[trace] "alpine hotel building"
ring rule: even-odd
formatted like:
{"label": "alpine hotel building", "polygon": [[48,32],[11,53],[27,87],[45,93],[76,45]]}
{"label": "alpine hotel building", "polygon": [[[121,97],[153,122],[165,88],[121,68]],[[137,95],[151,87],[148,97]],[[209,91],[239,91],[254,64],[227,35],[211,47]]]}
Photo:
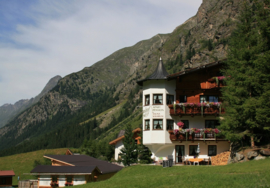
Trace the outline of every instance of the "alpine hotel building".
{"label": "alpine hotel building", "polygon": [[224,112],[222,106],[222,102],[220,88],[223,87],[223,81],[224,77],[219,73],[222,66],[222,61],[218,61],[169,75],[166,70],[161,59],[160,60],[157,67],[151,76],[145,79],[137,81],[138,85],[142,86],[143,92],[143,120],[142,124],[143,140],[143,144],[147,146],[152,152],[152,156],[156,161],[162,158],[173,156],[174,163],[182,163],[185,157],[196,155],[198,144],[200,145],[200,151],[199,155],[203,155],[209,157],[214,156],[222,152],[229,150],[230,145],[228,141],[220,137],[218,128],[219,124],[219,118]]}

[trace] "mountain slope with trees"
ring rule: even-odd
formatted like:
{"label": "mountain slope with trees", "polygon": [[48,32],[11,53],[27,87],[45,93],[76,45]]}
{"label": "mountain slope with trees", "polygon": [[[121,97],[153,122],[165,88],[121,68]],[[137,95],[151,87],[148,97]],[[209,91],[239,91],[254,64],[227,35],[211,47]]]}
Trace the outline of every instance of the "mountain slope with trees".
{"label": "mountain slope with trees", "polygon": [[[199,65],[208,63],[227,57],[227,42],[230,35],[236,24],[241,2],[240,0],[204,0],[196,15],[188,20],[183,24],[179,26],[170,34],[159,34],[148,40],[141,41],[131,47],[121,49],[90,67],[86,67],[81,71],[69,75],[60,80],[54,89],[40,99],[38,103],[34,105],[17,116],[7,125],[0,129],[0,148],[2,155],[7,155],[13,152],[20,152],[31,151],[37,149],[59,147],[60,143],[62,148],[74,144],[74,147],[82,144],[84,139],[88,139],[94,131],[97,136],[94,138],[92,135],[91,139],[98,139],[100,135],[111,135],[107,131],[120,123],[126,118],[131,116],[139,110],[138,105],[141,101],[140,96],[140,88],[137,86],[136,81],[144,78],[151,74],[157,65],[159,57],[162,57],[168,72],[172,73]],[[97,121],[94,127],[80,124],[107,110],[123,102],[124,100],[128,100],[121,115],[105,125],[104,122],[100,128],[101,122]],[[106,126],[111,128],[106,130]],[[73,134],[70,130],[74,130]]]}

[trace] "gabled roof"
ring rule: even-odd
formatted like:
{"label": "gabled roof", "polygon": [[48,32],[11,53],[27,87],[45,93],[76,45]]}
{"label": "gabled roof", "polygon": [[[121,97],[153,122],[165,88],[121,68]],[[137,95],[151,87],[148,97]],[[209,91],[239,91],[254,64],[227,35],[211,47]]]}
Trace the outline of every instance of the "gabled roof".
{"label": "gabled roof", "polygon": [[225,63],[223,62],[227,60],[228,59],[224,59],[222,60],[221,60],[214,62],[203,65],[201,65],[197,67],[193,68],[183,71],[178,72],[167,76],[168,79],[173,79],[179,76],[180,76],[190,73],[203,69],[208,68],[210,67],[219,65]]}
{"label": "gabled roof", "polygon": [[112,164],[106,161],[101,160],[85,155],[45,155],[44,157],[49,159],[54,160],[65,163],[66,165],[75,166],[97,166],[103,174],[109,173],[116,172],[124,168],[117,165]]}
{"label": "gabled roof", "polygon": [[141,86],[142,86],[144,81],[151,80],[165,80],[167,79],[166,75],[167,77],[168,73],[165,68],[163,64],[161,57],[160,59],[155,71],[154,71],[152,75],[151,74],[148,78],[141,80],[137,81],[137,84]]}
{"label": "gabled roof", "polygon": [[[125,138],[124,134],[123,135],[110,142],[109,144],[112,145],[116,144],[117,142]],[[141,129],[139,128],[135,129],[131,132],[135,133],[138,132],[138,133],[141,132]],[[118,136],[120,135],[121,131],[124,131],[122,130],[121,130]],[[124,132],[126,131],[122,132],[123,133],[126,133]]]}
{"label": "gabled roof", "polygon": [[70,174],[92,174],[92,173],[95,169],[100,172],[100,170],[95,166],[54,166],[42,165],[38,165],[38,166],[34,168],[31,172],[32,173],[36,173],[59,174],[63,174],[61,173]]}
{"label": "gabled roof", "polygon": [[0,171],[0,176],[15,176],[15,174],[13,170],[10,170],[6,171]]}

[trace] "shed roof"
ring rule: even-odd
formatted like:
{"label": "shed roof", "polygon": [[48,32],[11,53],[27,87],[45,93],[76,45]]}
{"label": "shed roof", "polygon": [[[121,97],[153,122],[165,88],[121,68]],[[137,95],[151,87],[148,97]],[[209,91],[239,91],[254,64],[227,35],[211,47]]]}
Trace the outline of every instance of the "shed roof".
{"label": "shed roof", "polygon": [[6,171],[0,171],[0,176],[15,176],[15,174],[13,170],[10,170]]}
{"label": "shed roof", "polygon": [[148,78],[141,80],[137,81],[138,85],[142,86],[144,81],[151,80],[165,80],[167,79],[167,75],[169,75],[168,72],[167,72],[165,67],[164,67],[162,59],[160,57],[160,59],[155,71],[154,71],[152,75],[151,74]]}
{"label": "shed roof", "polygon": [[46,155],[43,157],[47,158],[62,162],[66,163],[67,165],[74,166],[88,166],[86,167],[93,166],[97,166],[103,174],[109,173],[116,172],[122,169],[123,167],[113,164],[110,163],[106,161],[101,160],[85,155]]}
{"label": "shed roof", "polygon": [[58,174],[62,173],[77,174],[92,174],[92,173],[96,168],[100,173],[100,170],[95,166],[56,166],[42,165],[38,165],[38,166],[34,168],[31,172],[32,173],[49,173]]}

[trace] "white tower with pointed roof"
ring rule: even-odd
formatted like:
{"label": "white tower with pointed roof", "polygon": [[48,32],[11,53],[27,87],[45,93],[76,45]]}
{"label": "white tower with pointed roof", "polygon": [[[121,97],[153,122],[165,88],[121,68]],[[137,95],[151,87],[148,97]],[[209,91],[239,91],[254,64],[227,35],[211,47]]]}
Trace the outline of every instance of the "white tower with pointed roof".
{"label": "white tower with pointed roof", "polygon": [[160,156],[168,156],[168,154],[174,155],[174,148],[170,139],[169,134],[167,130],[169,126],[174,126],[174,121],[170,115],[169,111],[168,104],[172,104],[175,100],[175,80],[168,81],[166,77],[168,74],[164,66],[161,57],[156,69],[152,75],[145,79],[141,80],[136,83],[143,87],[143,122],[142,126],[143,138],[143,144],[147,146],[151,150],[153,155],[156,159]]}

